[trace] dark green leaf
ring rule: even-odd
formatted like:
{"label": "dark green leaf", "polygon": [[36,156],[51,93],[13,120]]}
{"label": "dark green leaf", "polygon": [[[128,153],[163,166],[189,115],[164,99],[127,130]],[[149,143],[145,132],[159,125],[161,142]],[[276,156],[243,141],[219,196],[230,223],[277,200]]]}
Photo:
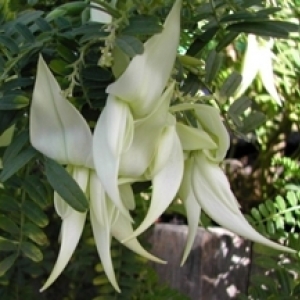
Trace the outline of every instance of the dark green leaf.
{"label": "dark green leaf", "polygon": [[240,127],[240,129],[243,133],[247,133],[252,131],[254,130],[266,122],[266,117],[263,113],[258,111],[255,111],[248,115],[244,120],[244,123],[241,129]]}
{"label": "dark green leaf", "polygon": [[11,255],[7,257],[3,260],[0,263],[0,277],[4,275],[13,265],[17,258],[17,254],[11,254]]}
{"label": "dark green leaf", "polygon": [[6,215],[0,215],[0,228],[5,231],[14,235],[17,234],[19,234],[19,228],[15,222],[10,218],[5,216]]}
{"label": "dark green leaf", "polygon": [[219,29],[218,27],[212,27],[214,28],[207,29],[205,32],[198,36],[195,36],[195,39],[191,45],[187,52],[187,54],[193,56],[199,53],[214,37],[217,33]]}
{"label": "dark green leaf", "polygon": [[280,22],[278,21],[266,21],[262,22],[241,22],[227,26],[227,30],[234,32],[238,32],[251,33],[261,36],[275,37],[280,38],[288,38],[290,30],[291,31],[295,31],[295,30],[294,26],[289,25],[285,24],[280,24]]}
{"label": "dark green leaf", "polygon": [[14,197],[6,195],[1,195],[0,198],[0,206],[1,210],[5,211],[10,212],[18,211],[19,209],[19,205],[17,201],[16,201]]}
{"label": "dark green leaf", "polygon": [[4,167],[0,175],[0,181],[3,182],[10,178],[13,175],[17,172],[29,162],[37,153],[37,151],[31,147],[28,147],[19,153],[14,159],[15,160],[10,161],[4,165]]}
{"label": "dark green leaf", "polygon": [[241,12],[236,12],[232,14],[228,14],[221,18],[220,21],[222,23],[239,22],[243,21],[252,22],[257,22],[268,21],[270,20],[266,17],[262,15],[263,16],[259,17],[255,14],[250,13],[245,11],[239,11]]}
{"label": "dark green leaf", "polygon": [[158,33],[162,30],[162,26],[159,24],[159,20],[155,16],[143,15],[137,15],[139,16],[134,16],[129,19],[129,25],[121,32],[126,35],[136,35],[140,34],[145,35],[152,35]]}
{"label": "dark green leaf", "polygon": [[234,41],[239,35],[239,33],[237,32],[229,32],[223,37],[222,38],[219,42],[216,48],[216,51],[219,52],[222,50]]}
{"label": "dark green leaf", "polygon": [[60,59],[55,59],[51,61],[49,65],[50,68],[54,73],[65,76],[70,74],[72,70],[67,62],[64,61]]}
{"label": "dark green leaf", "polygon": [[86,79],[93,80],[94,84],[96,84],[98,88],[99,86],[99,81],[104,82],[108,82],[106,81],[112,80],[112,73],[104,69],[97,66],[89,66],[84,69],[83,70],[82,74],[85,80]]}
{"label": "dark green leaf", "polygon": [[10,240],[2,237],[0,235],[0,251],[13,251],[17,250],[18,246],[18,243],[15,241]]}
{"label": "dark green leaf", "polygon": [[15,158],[17,154],[21,151],[26,144],[28,144],[29,140],[29,135],[28,131],[22,131],[19,135],[14,138],[12,142],[7,148],[3,156],[3,163],[4,165]]}
{"label": "dark green leaf", "polygon": [[233,102],[228,111],[229,115],[234,115],[239,116],[245,112],[245,110],[251,107],[252,101],[248,97],[244,96],[242,96]]}
{"label": "dark green leaf", "polygon": [[43,230],[42,230],[37,226],[32,223],[25,223],[23,227],[23,234],[28,237],[34,242],[39,245],[42,246],[49,243],[47,242],[49,242],[46,235]]}
{"label": "dark green leaf", "polygon": [[144,47],[142,42],[136,38],[132,36],[128,36],[122,35],[115,40],[117,46],[126,54],[130,57],[134,57],[135,55],[142,54],[144,50]]}
{"label": "dark green leaf", "polygon": [[225,81],[222,86],[219,92],[219,97],[222,99],[227,99],[232,96],[233,96],[236,91],[240,85],[242,81],[242,77],[239,73],[235,72],[234,72],[230,74],[230,75]]}
{"label": "dark green leaf", "polygon": [[34,244],[27,242],[23,242],[21,246],[22,254],[30,259],[35,262],[39,262],[42,261],[43,257],[43,255],[41,251],[40,251],[38,247],[37,248]]}
{"label": "dark green leaf", "polygon": [[40,178],[37,176],[31,175],[22,180],[22,186],[24,189],[28,194],[32,200],[42,208],[43,208],[47,207],[48,203],[47,194],[45,190],[44,185]]}
{"label": "dark green leaf", "polygon": [[29,99],[26,97],[22,95],[18,94],[11,94],[13,95],[9,95],[1,97],[0,102],[0,110],[14,110],[23,108],[28,106],[29,104]]}
{"label": "dark green leaf", "polygon": [[45,158],[45,166],[46,176],[50,184],[55,191],[71,206],[76,210],[80,212],[84,212],[88,209],[89,205],[85,195],[81,189],[78,185],[66,170],[60,165],[54,161],[48,158]]}
{"label": "dark green leaf", "polygon": [[35,224],[42,228],[43,228],[48,225],[49,221],[47,215],[43,212],[39,206],[38,206],[33,202],[32,202],[27,201],[23,204],[22,209],[26,217],[30,220]]}
{"label": "dark green leaf", "polygon": [[7,129],[15,123],[18,115],[19,115],[20,111],[1,111],[0,109],[0,135]]}
{"label": "dark green leaf", "polygon": [[20,23],[16,23],[18,24],[15,24],[15,28],[23,37],[26,41],[26,42],[31,43],[35,42],[35,38],[34,36],[28,28],[29,27],[25,25]]}
{"label": "dark green leaf", "polygon": [[2,85],[3,91],[4,93],[12,91],[12,90],[20,88],[29,86],[33,84],[34,80],[31,78],[23,78],[19,77],[21,78],[15,78],[11,80],[6,82]]}
{"label": "dark green leaf", "polygon": [[42,18],[39,18],[35,20],[36,25],[38,26],[41,32],[47,32],[52,30],[52,28],[46,20]]}
{"label": "dark green leaf", "polygon": [[28,10],[24,12],[18,17],[17,22],[21,23],[25,25],[27,25],[31,23],[43,15],[44,13],[43,11],[33,10]]}
{"label": "dark green leaf", "polygon": [[18,45],[17,45],[13,39],[3,35],[0,35],[0,45],[5,47],[12,53],[10,54],[14,54],[18,53],[19,49]]}
{"label": "dark green leaf", "polygon": [[214,50],[211,50],[209,54],[206,61],[205,66],[205,82],[207,83],[211,83],[213,79],[217,76],[220,70],[222,63],[222,56],[219,54]]}

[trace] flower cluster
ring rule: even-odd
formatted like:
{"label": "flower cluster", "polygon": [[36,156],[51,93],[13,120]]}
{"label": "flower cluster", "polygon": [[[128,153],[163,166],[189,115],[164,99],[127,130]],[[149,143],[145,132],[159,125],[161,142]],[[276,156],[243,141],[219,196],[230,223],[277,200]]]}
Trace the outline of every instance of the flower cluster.
{"label": "flower cluster", "polygon": [[[168,84],[176,57],[180,33],[180,15],[181,1],[177,0],[167,18],[162,32],[150,38],[144,45],[144,53],[133,58],[122,75],[107,88],[108,97],[107,102],[98,120],[93,135],[85,120],[72,104],[63,97],[59,86],[41,56],[38,63],[37,75],[30,112],[30,141],[37,150],[66,167],[69,173],[84,192],[89,200],[90,207],[89,212],[96,246],[104,269],[112,285],[119,291],[114,272],[110,251],[111,237],[115,238],[133,251],[149,259],[159,262],[164,262],[145,251],[136,238],[154,223],[157,218],[164,212],[178,194],[186,207],[189,229],[189,234],[183,260],[187,257],[194,239],[199,220],[201,208],[221,225],[241,235],[261,243],[283,250],[287,249],[268,240],[255,231],[247,222],[240,211],[237,201],[232,193],[228,182],[219,165],[223,160],[229,145],[229,137],[218,112],[215,108],[205,105],[190,105],[197,120],[197,128],[176,121],[175,117],[170,111],[170,104],[175,86],[174,82]],[[87,214],[76,211],[63,200],[58,194],[54,192],[54,206],[62,220],[61,237],[61,246],[56,263],[42,290],[50,286],[62,272],[75,250],[83,230]],[[136,206],[131,184],[143,181],[152,181],[152,194],[150,206],[145,219],[134,231],[132,224],[131,212]]]}

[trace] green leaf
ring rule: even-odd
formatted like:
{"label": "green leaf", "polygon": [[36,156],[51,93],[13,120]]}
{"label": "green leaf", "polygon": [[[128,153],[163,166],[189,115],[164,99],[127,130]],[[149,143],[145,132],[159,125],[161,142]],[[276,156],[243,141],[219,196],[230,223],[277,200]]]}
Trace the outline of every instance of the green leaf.
{"label": "green leaf", "polygon": [[205,82],[207,83],[211,83],[218,74],[220,70],[222,63],[222,56],[219,54],[214,50],[211,50],[209,54],[205,63]]}
{"label": "green leaf", "polygon": [[295,192],[291,191],[289,191],[288,190],[287,195],[286,197],[292,207],[297,205],[298,203],[298,199]]}
{"label": "green leaf", "polygon": [[4,215],[0,215],[0,228],[5,231],[14,235],[19,234],[19,228],[15,222],[10,218]]}
{"label": "green leaf", "polygon": [[282,196],[278,195],[275,199],[277,206],[280,211],[284,211],[286,209],[286,205],[285,201]]}
{"label": "green leaf", "polygon": [[230,44],[238,37],[240,33],[236,32],[229,32],[223,37],[222,38],[219,42],[216,48],[216,51],[219,52],[229,45]]}
{"label": "green leaf", "polygon": [[7,257],[3,260],[0,263],[0,277],[4,275],[13,265],[17,258],[17,254],[11,254],[11,255]]}
{"label": "green leaf", "polygon": [[23,108],[28,106],[30,101],[29,100],[28,98],[22,95],[18,94],[9,94],[11,95],[7,95],[0,98],[0,110],[14,110]]}
{"label": "green leaf", "polygon": [[55,191],[72,207],[76,210],[80,212],[84,212],[88,209],[89,205],[85,195],[81,189],[78,185],[66,170],[60,165],[54,161],[48,158],[45,158],[45,171],[47,179],[50,184]]}
{"label": "green leaf", "polygon": [[13,160],[17,155],[23,148],[25,145],[29,143],[29,134],[27,130],[23,131],[16,136],[11,143],[7,148],[3,156],[3,164],[9,163],[9,161]]}
{"label": "green leaf", "polygon": [[37,176],[32,175],[31,176],[27,176],[27,177],[22,179],[22,186],[31,199],[42,208],[46,208],[48,206],[48,202],[46,190],[45,191],[44,185],[40,178]]}
{"label": "green leaf", "polygon": [[1,193],[0,200],[0,206],[1,210],[3,210],[9,212],[14,212],[19,210],[19,204],[15,199],[14,197],[7,195],[2,195]]}
{"label": "green leaf", "polygon": [[20,115],[20,112],[18,111],[1,111],[0,109],[0,135],[4,133],[3,132],[15,123],[17,119],[18,115]]}
{"label": "green leaf", "polygon": [[251,99],[245,96],[242,96],[233,102],[228,111],[229,114],[231,115],[235,115],[239,116],[245,112],[250,106],[251,108],[252,103]]}
{"label": "green leaf", "polygon": [[258,207],[259,210],[262,216],[266,218],[267,217],[269,216],[269,213],[267,209],[265,204],[263,203],[261,203]]}
{"label": "green leaf", "polygon": [[82,76],[86,79],[93,80],[93,81],[99,88],[99,81],[102,82],[106,82],[112,79],[112,73],[104,69],[97,66],[88,66],[82,70]]}
{"label": "green leaf", "polygon": [[34,43],[35,42],[35,38],[34,36],[28,28],[29,27],[25,25],[20,23],[16,23],[18,24],[15,24],[15,28],[23,37],[26,41],[26,42],[30,43]]}
{"label": "green leaf", "polygon": [[23,234],[37,244],[41,246],[48,244],[49,242],[47,237],[43,230],[42,230],[37,226],[32,223],[25,223],[23,227]]}
{"label": "green leaf", "polygon": [[117,46],[126,54],[130,57],[134,57],[135,55],[142,54],[144,50],[144,47],[142,42],[136,38],[132,36],[120,35],[122,36],[117,37],[116,41],[115,41]]}
{"label": "green leaf", "polygon": [[219,97],[222,99],[227,99],[232,96],[233,96],[236,91],[241,83],[242,81],[242,77],[239,73],[235,72],[233,72],[225,81],[221,88],[219,92]]}
{"label": "green leaf", "polygon": [[240,127],[240,130],[244,133],[248,133],[255,130],[257,128],[266,122],[266,117],[263,113],[258,111],[253,111],[255,112],[251,112],[244,120],[244,123],[241,129]]}
{"label": "green leaf", "polygon": [[266,225],[267,231],[271,236],[275,234],[276,230],[275,229],[274,223],[272,221],[268,220]]}
{"label": "green leaf", "polygon": [[76,59],[76,55],[73,50],[67,47],[62,44],[59,44],[57,47],[57,51],[60,57],[61,57],[66,61],[70,63],[74,62]]}
{"label": "green leaf", "polygon": [[266,204],[267,209],[269,210],[270,214],[275,214],[276,212],[276,208],[274,207],[274,203],[270,200],[266,200],[265,204]]}
{"label": "green leaf", "polygon": [[18,246],[18,243],[15,241],[10,240],[2,237],[0,235],[0,251],[12,251],[17,250]]}
{"label": "green leaf", "polygon": [[281,38],[288,38],[290,30],[291,31],[295,31],[297,28],[292,25],[292,23],[285,22],[283,23],[279,21],[265,21],[263,22],[239,22],[228,26],[227,29],[228,30],[232,32],[237,32],[252,33],[256,35],[263,36]]}
{"label": "green leaf", "polygon": [[257,208],[255,208],[255,207],[251,209],[251,214],[255,220],[260,221],[261,221],[261,216]]}
{"label": "green leaf", "polygon": [[2,171],[0,175],[0,182],[4,182],[17,172],[22,168],[32,159],[36,156],[37,152],[35,149],[30,146],[29,146],[22,151],[16,155],[14,159],[9,161],[9,163],[7,162],[5,163]]}
{"label": "green leaf", "polygon": [[11,53],[13,55],[19,52],[19,48],[18,46],[13,39],[3,35],[0,35],[0,44],[8,49]]}
{"label": "green leaf", "polygon": [[67,62],[66,62],[61,59],[54,59],[50,62],[49,66],[52,71],[57,74],[65,76],[70,74],[72,70]]}
{"label": "green leaf", "polygon": [[39,262],[42,261],[43,257],[43,255],[39,248],[37,247],[33,244],[29,242],[23,242],[21,245],[21,249],[24,256],[29,258],[30,259],[35,262]]}
{"label": "green leaf", "polygon": [[48,225],[49,221],[47,215],[42,211],[40,207],[38,207],[35,203],[27,201],[22,205],[22,209],[26,217],[30,220],[35,224],[42,228],[43,228]]}
{"label": "green leaf", "polygon": [[137,15],[139,16],[134,16],[129,19],[129,25],[123,29],[122,34],[129,35],[139,35],[137,34],[146,35],[152,35],[161,32],[162,28],[163,27],[159,24],[159,20],[158,18],[154,16],[144,15]]}

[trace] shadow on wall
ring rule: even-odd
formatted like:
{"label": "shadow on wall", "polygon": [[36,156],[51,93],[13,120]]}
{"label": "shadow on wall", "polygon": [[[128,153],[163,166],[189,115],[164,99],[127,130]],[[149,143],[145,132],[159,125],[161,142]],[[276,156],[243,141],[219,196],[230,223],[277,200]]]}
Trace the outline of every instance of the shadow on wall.
{"label": "shadow on wall", "polygon": [[207,231],[201,228],[199,228],[192,250],[185,264],[180,268],[180,264],[186,240],[188,229],[186,225],[162,224],[156,224],[151,237],[152,253],[157,256],[168,261],[168,265],[163,265],[152,263],[151,264],[157,272],[160,280],[186,295],[192,300],[229,300],[236,299],[239,293],[246,293],[249,279],[251,255],[250,250],[251,242],[245,240],[222,228],[211,228]]}

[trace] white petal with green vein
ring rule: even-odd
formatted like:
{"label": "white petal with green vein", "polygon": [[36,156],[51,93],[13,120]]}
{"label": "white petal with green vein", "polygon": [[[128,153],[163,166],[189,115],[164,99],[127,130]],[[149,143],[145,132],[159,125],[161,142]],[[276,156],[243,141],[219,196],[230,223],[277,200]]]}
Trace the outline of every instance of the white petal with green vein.
{"label": "white petal with green vein", "polygon": [[69,164],[85,166],[92,166],[91,154],[92,136],[88,125],[82,116],[75,107],[62,96],[61,90],[57,82],[41,56],[40,56],[37,69],[37,76],[34,88],[32,102],[30,110],[30,139],[32,146],[45,155],[63,164]]}
{"label": "white petal with green vein", "polygon": [[176,56],[180,33],[180,16],[181,0],[177,0],[175,3],[166,20],[162,32],[150,38],[144,45],[144,53],[133,58],[128,67],[118,80],[112,84],[107,88],[107,92],[116,96],[124,101],[128,102],[132,109],[134,116],[138,117],[142,117],[150,113],[156,105],[156,102],[162,93],[170,77]]}

